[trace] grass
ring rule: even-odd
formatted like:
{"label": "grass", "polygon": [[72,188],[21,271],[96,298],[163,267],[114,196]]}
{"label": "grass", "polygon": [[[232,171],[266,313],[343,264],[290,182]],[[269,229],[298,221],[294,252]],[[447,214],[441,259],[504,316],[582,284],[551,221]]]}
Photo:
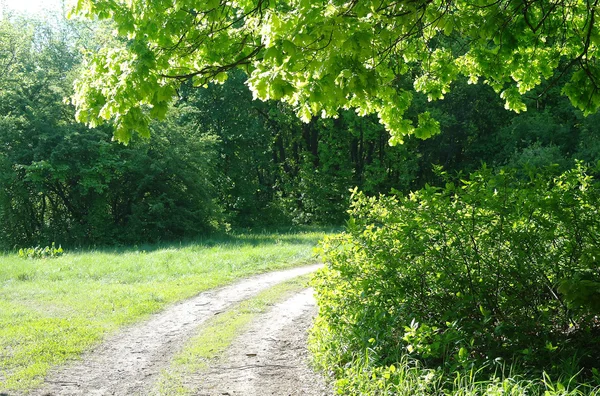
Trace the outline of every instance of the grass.
{"label": "grass", "polygon": [[324,231],[279,234],[243,234],[182,245],[168,245],[108,250],[69,252],[59,258],[34,260],[20,258],[15,255],[6,255],[0,258],[0,391],[20,390],[25,391],[39,385],[50,368],[76,357],[122,326],[140,320],[174,302],[191,297],[202,291],[223,285],[253,274],[307,264],[314,261],[313,246],[325,235]]}
{"label": "grass", "polygon": [[391,395],[402,396],[519,396],[527,395],[560,396],[600,396],[600,387],[578,381],[577,376],[569,378],[550,378],[547,374],[537,377],[527,373],[518,373],[517,366],[499,367],[495,374],[490,377],[481,376],[484,367],[460,368],[450,374],[442,372],[440,368],[434,369],[424,367],[419,361],[410,359],[406,354],[396,364],[389,366],[371,366],[367,352],[364,356],[357,357],[337,372],[336,390],[340,395],[381,396]]}
{"label": "grass", "polygon": [[303,276],[281,283],[262,292],[250,299],[243,301],[227,311],[213,318],[203,325],[199,334],[189,341],[185,348],[179,354],[175,356],[169,369],[162,372],[158,384],[158,394],[162,396],[185,396],[194,394],[195,390],[186,385],[185,379],[187,375],[199,372],[207,368],[212,360],[216,359],[230,346],[233,341],[252,321],[258,315],[268,310],[268,307],[307,287],[309,276]]}

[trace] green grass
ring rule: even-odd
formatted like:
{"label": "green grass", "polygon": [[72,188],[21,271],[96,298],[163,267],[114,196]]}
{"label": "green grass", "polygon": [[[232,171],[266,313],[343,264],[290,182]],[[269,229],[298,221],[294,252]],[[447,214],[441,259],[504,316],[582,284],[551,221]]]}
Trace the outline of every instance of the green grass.
{"label": "green grass", "polygon": [[498,365],[491,375],[485,375],[489,368],[475,365],[468,367],[458,367],[451,372],[446,372],[440,368],[427,368],[419,361],[404,355],[394,365],[382,366],[377,364],[369,349],[361,356],[356,356],[341,367],[325,366],[323,357],[314,344],[320,342],[314,328],[310,343],[316,364],[321,370],[330,372],[333,367],[334,387],[337,395],[376,396],[521,396],[527,395],[536,396],[600,396],[600,386],[581,380],[578,373],[557,377],[552,377],[546,373],[536,374],[520,370],[517,364],[510,366]]}
{"label": "green grass", "polygon": [[231,344],[238,334],[242,333],[257,315],[268,310],[269,306],[307,287],[309,275],[305,275],[282,283],[272,287],[247,300],[243,301],[227,311],[213,318],[203,325],[199,334],[189,341],[182,351],[174,357],[170,368],[162,372],[158,384],[158,394],[162,396],[182,396],[194,394],[195,390],[186,386],[185,379],[186,375],[204,370],[208,367],[211,361],[219,357]]}
{"label": "green grass", "polygon": [[440,368],[433,369],[424,367],[420,362],[405,355],[396,364],[389,366],[376,366],[371,364],[369,353],[365,352],[364,356],[358,356],[335,373],[337,378],[334,384],[337,394],[342,395],[371,396],[523,396],[600,396],[600,388],[591,384],[579,381],[576,374],[572,377],[552,378],[544,373],[538,377],[530,373],[520,373],[517,366],[506,367],[501,365],[492,376],[481,376],[485,367],[457,368],[453,373],[443,373]]}
{"label": "green grass", "polygon": [[0,258],[0,391],[27,390],[39,384],[50,368],[76,357],[87,349],[101,341],[104,336],[122,326],[139,320],[171,303],[190,297],[202,291],[229,283],[249,275],[315,262],[313,248],[325,232],[313,231],[298,233],[276,234],[244,234],[177,246],[169,245],[97,251],[68,252],[60,258],[35,260],[19,258],[15,255],[6,255]]}

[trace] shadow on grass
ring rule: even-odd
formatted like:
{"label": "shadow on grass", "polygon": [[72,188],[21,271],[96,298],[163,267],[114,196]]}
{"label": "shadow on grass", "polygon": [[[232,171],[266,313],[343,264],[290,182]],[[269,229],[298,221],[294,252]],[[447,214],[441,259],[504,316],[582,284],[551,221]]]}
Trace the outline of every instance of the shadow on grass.
{"label": "shadow on grass", "polygon": [[322,239],[323,235],[342,232],[342,227],[335,227],[299,226],[295,227],[277,228],[254,230],[247,229],[241,230],[234,230],[228,233],[218,233],[177,241],[108,246],[91,246],[72,248],[62,246],[70,253],[82,253],[95,252],[119,254],[143,251],[150,252],[166,249],[203,249],[218,246],[226,246],[237,247],[270,245],[278,243],[289,245],[302,245],[306,244],[315,245]]}

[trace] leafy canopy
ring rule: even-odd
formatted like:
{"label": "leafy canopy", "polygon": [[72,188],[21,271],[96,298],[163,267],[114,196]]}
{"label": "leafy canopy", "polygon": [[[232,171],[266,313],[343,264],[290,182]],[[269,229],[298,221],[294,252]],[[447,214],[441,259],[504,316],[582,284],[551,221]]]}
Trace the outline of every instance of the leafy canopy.
{"label": "leafy canopy", "polygon": [[112,20],[120,39],[94,53],[76,87],[74,101],[78,108],[77,118],[93,126],[106,120],[116,124],[115,137],[128,142],[133,130],[148,135],[148,117],[163,117],[181,82],[191,78],[196,85],[224,81],[231,68],[243,68],[249,76],[248,84],[256,98],[281,100],[290,104],[305,122],[316,116],[333,117],[342,108],[354,108],[359,115],[376,114],[392,136],[391,143],[399,143],[408,134],[424,139],[439,131],[439,124],[426,110],[410,121],[405,116],[415,92],[423,93],[431,100],[442,99],[458,76],[467,76],[471,83],[481,82],[492,86],[505,102],[506,108],[519,112],[527,109],[521,97],[545,82],[547,86],[559,84],[574,105],[588,113],[596,112],[600,106],[600,68],[596,59],[600,37],[596,19],[598,0],[459,0],[455,1],[421,0],[399,2],[391,0],[333,0],[317,2],[310,0],[154,0],[79,0],[72,11],[81,15]]}

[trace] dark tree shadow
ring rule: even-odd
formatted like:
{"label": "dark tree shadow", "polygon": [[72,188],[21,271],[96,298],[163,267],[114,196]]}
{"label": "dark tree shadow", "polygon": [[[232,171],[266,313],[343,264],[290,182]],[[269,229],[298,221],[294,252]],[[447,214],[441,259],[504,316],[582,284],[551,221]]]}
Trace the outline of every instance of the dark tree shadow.
{"label": "dark tree shadow", "polygon": [[258,246],[279,243],[288,245],[317,244],[321,238],[318,233],[336,233],[341,231],[342,227],[329,227],[305,226],[307,227],[277,228],[261,230],[248,230],[208,235],[190,239],[174,242],[145,243],[141,244],[106,246],[88,246],[75,248],[71,248],[63,246],[68,252],[79,252],[83,253],[88,252],[118,253],[145,252],[151,252],[164,249],[172,249],[185,248],[202,249],[218,246],[235,248],[247,246]]}

